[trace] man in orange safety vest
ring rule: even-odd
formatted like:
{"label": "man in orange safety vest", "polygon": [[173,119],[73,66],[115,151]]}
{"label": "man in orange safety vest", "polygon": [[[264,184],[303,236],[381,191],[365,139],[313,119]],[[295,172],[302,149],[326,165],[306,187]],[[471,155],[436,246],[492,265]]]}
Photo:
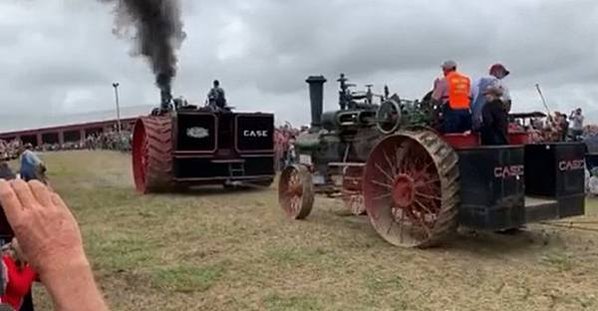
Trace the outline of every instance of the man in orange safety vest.
{"label": "man in orange safety vest", "polygon": [[462,133],[471,130],[472,123],[471,118],[471,79],[467,76],[457,71],[457,63],[453,61],[445,61],[441,66],[444,76],[435,80],[432,95],[432,100],[441,105],[442,109],[443,122],[442,131],[445,133]]}

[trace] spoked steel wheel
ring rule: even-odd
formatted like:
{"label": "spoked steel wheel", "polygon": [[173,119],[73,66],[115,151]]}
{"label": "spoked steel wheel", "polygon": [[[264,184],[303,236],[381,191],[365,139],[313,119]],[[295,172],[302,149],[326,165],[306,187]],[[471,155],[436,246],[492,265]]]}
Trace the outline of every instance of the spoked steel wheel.
{"label": "spoked steel wheel", "polygon": [[363,194],[362,189],[362,181],[363,167],[346,167],[343,174],[342,185],[342,199],[346,207],[352,214],[357,215],[363,215],[365,212],[365,207]]}
{"label": "spoked steel wheel", "polygon": [[437,135],[428,131],[420,132],[405,132],[385,138],[373,149],[367,162],[365,169],[363,190],[367,214],[376,231],[387,241],[393,245],[407,247],[429,247],[437,244],[452,234],[456,229],[459,198],[459,173],[457,165],[458,157],[455,151]]}
{"label": "spoked steel wheel", "polygon": [[293,165],[286,168],[282,172],[279,183],[279,204],[286,213],[289,218],[294,219],[304,219],[309,215],[312,209],[314,200],[314,188],[312,180],[312,176],[308,169],[302,165]]}

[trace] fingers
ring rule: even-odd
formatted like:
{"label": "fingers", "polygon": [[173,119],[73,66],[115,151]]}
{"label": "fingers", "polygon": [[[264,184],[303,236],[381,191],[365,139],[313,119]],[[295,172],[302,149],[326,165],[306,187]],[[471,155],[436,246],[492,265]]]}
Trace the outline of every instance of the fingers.
{"label": "fingers", "polygon": [[50,194],[51,198],[51,202],[56,206],[59,208],[64,209],[70,212],[69,208],[67,206],[59,195],[55,193],[52,193]]}
{"label": "fingers", "polygon": [[25,181],[19,179],[17,180],[12,180],[10,183],[24,210],[25,209],[30,209],[34,207],[37,203],[35,198],[29,186]]}
{"label": "fingers", "polygon": [[29,182],[29,186],[35,198],[41,205],[46,207],[51,205],[52,203],[50,192],[50,190],[44,185],[40,182],[36,180],[34,180]]}
{"label": "fingers", "polygon": [[20,214],[23,210],[23,207],[16,194],[11,186],[8,182],[4,180],[0,180],[0,204],[4,210],[6,217],[10,224],[13,225],[18,221]]}
{"label": "fingers", "polygon": [[65,215],[74,223],[75,227],[78,227],[77,221],[74,215],[66,204],[58,194],[53,192],[52,194],[51,192],[51,199],[54,206],[56,206],[59,211],[62,210]]}

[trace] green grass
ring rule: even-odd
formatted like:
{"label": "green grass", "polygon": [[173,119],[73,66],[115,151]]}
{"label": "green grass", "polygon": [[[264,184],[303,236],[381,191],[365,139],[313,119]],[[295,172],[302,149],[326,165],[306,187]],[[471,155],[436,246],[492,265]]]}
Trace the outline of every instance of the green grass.
{"label": "green grass", "polygon": [[152,277],[154,284],[158,289],[166,291],[186,292],[205,291],[215,284],[225,272],[224,264],[203,267],[189,266],[178,266],[158,269],[153,273]]}
{"label": "green grass", "polygon": [[391,275],[389,276],[381,275],[375,270],[374,270],[367,273],[363,276],[365,280],[365,288],[374,295],[382,293],[386,291],[400,291],[402,288],[402,283],[403,281],[400,276]]}
{"label": "green grass", "polygon": [[[304,221],[288,221],[278,206],[275,185],[270,190],[225,192],[218,188],[177,195],[139,195],[133,190],[129,155],[106,152],[73,152],[42,155],[49,169],[52,186],[62,195],[80,223],[86,249],[99,284],[113,310],[550,310],[597,310],[598,233],[531,225],[528,232],[513,236],[485,234],[475,235],[464,233],[442,248],[427,250],[412,250],[396,248],[383,241],[372,229],[366,218],[347,217],[340,202],[318,197],[311,215]],[[38,287],[34,296],[40,310],[50,310],[51,306],[42,288]],[[598,201],[592,200],[587,203],[587,215],[582,220],[598,221]]]}

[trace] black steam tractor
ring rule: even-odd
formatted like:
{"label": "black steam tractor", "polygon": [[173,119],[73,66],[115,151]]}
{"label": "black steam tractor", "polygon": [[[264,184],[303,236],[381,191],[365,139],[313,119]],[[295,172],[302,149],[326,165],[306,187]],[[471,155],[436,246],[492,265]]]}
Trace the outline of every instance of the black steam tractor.
{"label": "black steam tractor", "polygon": [[136,189],[141,193],[164,192],[174,191],[191,186],[206,185],[223,185],[227,187],[243,186],[256,187],[267,187],[272,183],[275,175],[274,166],[274,115],[265,113],[241,113],[233,112],[231,107],[220,107],[211,102],[202,107],[193,106],[181,99],[172,99],[170,95],[162,93],[162,106],[154,110],[151,115],[138,119],[134,129],[132,154],[134,178]]}
{"label": "black steam tractor", "polygon": [[311,129],[296,140],[295,148],[300,162],[286,168],[282,173],[279,185],[279,203],[290,219],[305,219],[313,207],[315,192],[339,193],[348,209],[355,214],[366,213],[375,230],[388,242],[397,246],[422,248],[436,245],[451,236],[459,225],[477,230],[500,231],[519,228],[526,223],[583,215],[585,210],[584,165],[584,145],[580,143],[529,144],[522,133],[510,133],[511,144],[506,146],[481,146],[479,137],[476,133],[442,134],[436,129],[442,119],[429,95],[420,101],[402,100],[397,95],[389,96],[387,88],[377,104],[373,102],[371,92],[356,94],[348,90],[345,77],[341,75],[340,110],[323,113],[323,86],[326,80],[322,75],[307,78],[310,89],[312,120]]}

